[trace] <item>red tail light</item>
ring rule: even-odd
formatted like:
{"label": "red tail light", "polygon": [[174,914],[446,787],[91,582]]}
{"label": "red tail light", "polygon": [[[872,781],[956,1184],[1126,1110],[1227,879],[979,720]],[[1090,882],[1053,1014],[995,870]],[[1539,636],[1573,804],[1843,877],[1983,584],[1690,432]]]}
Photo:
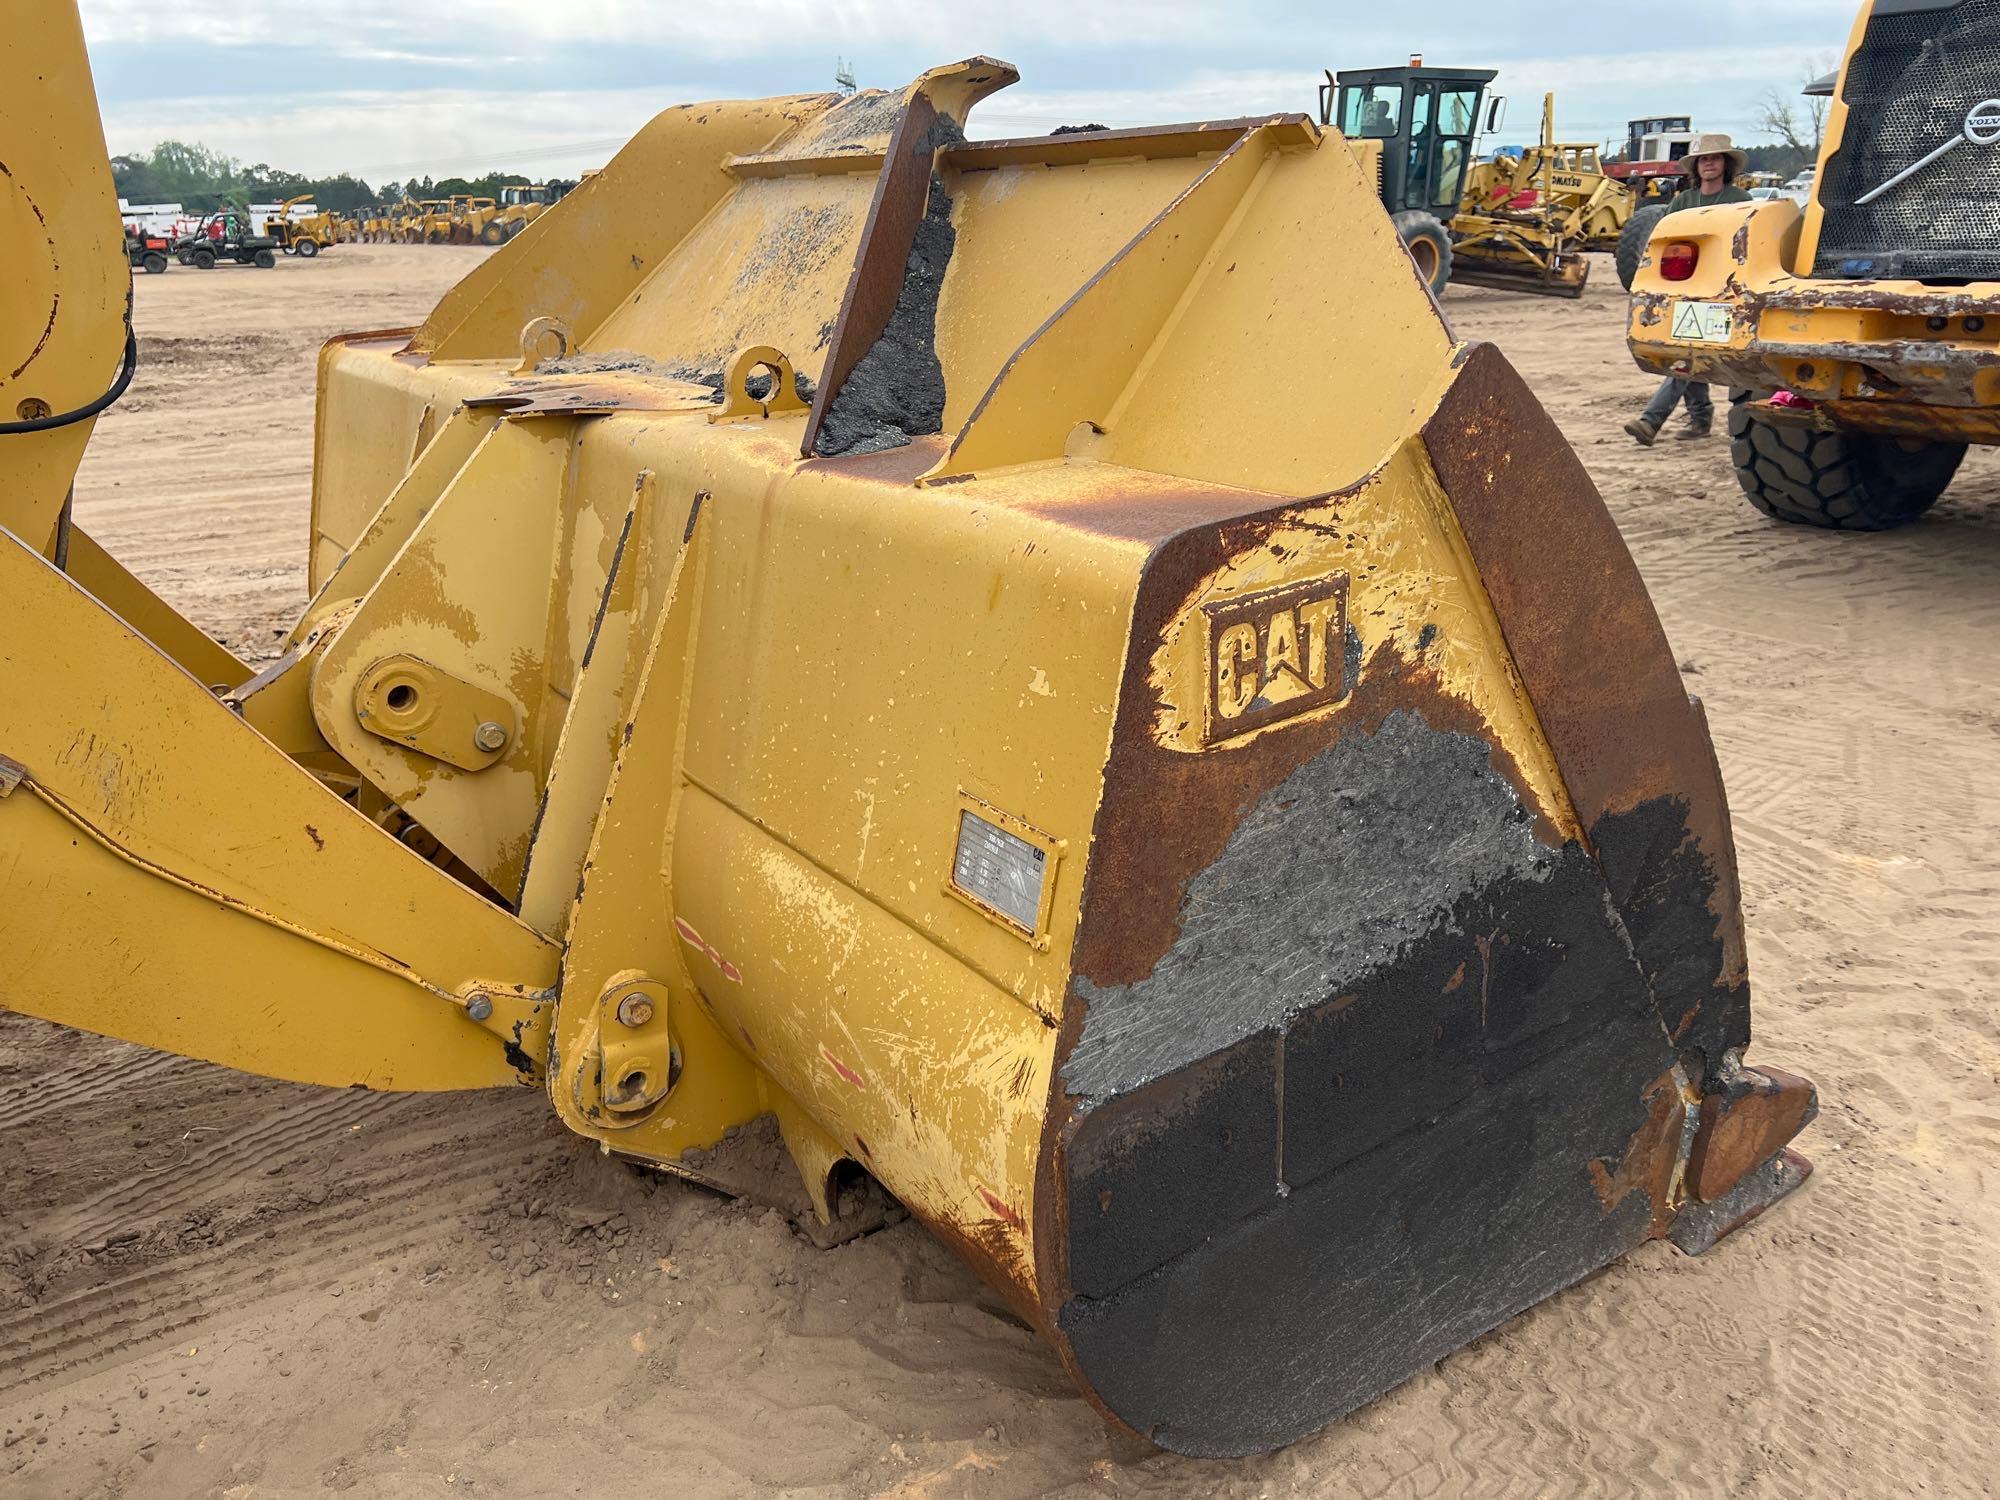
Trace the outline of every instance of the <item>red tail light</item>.
{"label": "red tail light", "polygon": [[1660,273],[1665,280],[1672,282],[1683,282],[1691,279],[1699,263],[1700,255],[1698,246],[1690,243],[1674,243],[1663,249],[1660,258]]}

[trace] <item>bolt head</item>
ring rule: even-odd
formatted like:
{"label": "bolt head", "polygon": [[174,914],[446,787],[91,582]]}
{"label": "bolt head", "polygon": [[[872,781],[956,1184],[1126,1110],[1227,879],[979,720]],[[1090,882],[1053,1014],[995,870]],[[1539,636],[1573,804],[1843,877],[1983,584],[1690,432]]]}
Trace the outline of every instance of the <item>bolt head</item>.
{"label": "bolt head", "polygon": [[468,1016],[476,1022],[484,1022],[492,1016],[494,1009],[492,1000],[486,994],[475,994],[469,1000],[466,1007]]}
{"label": "bolt head", "polygon": [[487,753],[495,753],[505,748],[510,735],[504,726],[494,721],[485,721],[478,725],[474,734],[475,745],[481,751]]}
{"label": "bolt head", "polygon": [[619,1001],[616,1012],[617,1018],[621,1024],[629,1028],[638,1028],[650,1023],[655,1013],[654,1001],[644,993],[633,993],[625,996]]}

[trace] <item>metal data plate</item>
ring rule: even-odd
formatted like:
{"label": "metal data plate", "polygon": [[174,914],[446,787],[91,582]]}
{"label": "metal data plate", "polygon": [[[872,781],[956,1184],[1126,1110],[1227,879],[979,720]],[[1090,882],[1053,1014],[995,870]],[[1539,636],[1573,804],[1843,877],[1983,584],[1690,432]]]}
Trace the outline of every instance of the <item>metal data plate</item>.
{"label": "metal data plate", "polygon": [[1036,933],[1049,866],[1048,852],[970,811],[961,808],[952,882],[961,891],[1031,934]]}

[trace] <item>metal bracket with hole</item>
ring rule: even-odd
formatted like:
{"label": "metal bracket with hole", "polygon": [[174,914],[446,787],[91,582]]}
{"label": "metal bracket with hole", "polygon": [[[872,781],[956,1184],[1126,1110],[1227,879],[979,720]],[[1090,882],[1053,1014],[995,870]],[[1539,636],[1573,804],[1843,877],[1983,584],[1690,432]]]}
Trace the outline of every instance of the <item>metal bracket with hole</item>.
{"label": "metal bracket with hole", "polygon": [[598,996],[593,1034],[574,1063],[572,1088],[578,1111],[606,1128],[623,1129],[642,1124],[679,1084],[683,1057],[673,1032],[670,991],[665,984],[635,969],[615,974]]}
{"label": "metal bracket with hole", "polygon": [[520,337],[521,362],[513,372],[516,376],[532,374],[543,361],[565,359],[575,345],[571,329],[564,320],[550,316],[538,316],[524,325]]}
{"label": "metal bracket with hole", "polygon": [[[724,379],[722,406],[708,415],[711,423],[807,414],[810,406],[797,394],[795,370],[789,358],[773,346],[750,346],[739,352],[732,361]],[[772,384],[762,397],[751,394],[748,381],[761,369],[767,372]]]}
{"label": "metal bracket with hole", "polygon": [[365,672],[355,688],[354,711],[360,726],[371,733],[466,771],[481,771],[499,761],[518,737],[518,715],[513,705],[498,695],[460,680],[413,656],[396,655],[379,660]]}
{"label": "metal bracket with hole", "polygon": [[632,977],[609,985],[599,1000],[599,1032],[601,1052],[601,1084],[605,1108],[622,1115],[649,1110],[666,1097],[678,1081],[680,1057],[672,1032],[669,989],[663,984],[650,978]]}

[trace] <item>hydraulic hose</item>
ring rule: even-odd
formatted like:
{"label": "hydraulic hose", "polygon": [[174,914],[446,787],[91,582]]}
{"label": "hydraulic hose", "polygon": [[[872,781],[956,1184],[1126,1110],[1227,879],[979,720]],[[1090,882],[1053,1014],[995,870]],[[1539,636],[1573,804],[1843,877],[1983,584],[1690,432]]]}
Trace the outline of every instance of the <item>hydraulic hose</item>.
{"label": "hydraulic hose", "polygon": [[104,394],[91,402],[68,412],[52,414],[48,416],[0,423],[0,435],[18,435],[53,431],[92,418],[110,407],[125,393],[135,374],[138,361],[138,348],[129,305],[126,320],[126,337],[122,366],[116,380]]}

